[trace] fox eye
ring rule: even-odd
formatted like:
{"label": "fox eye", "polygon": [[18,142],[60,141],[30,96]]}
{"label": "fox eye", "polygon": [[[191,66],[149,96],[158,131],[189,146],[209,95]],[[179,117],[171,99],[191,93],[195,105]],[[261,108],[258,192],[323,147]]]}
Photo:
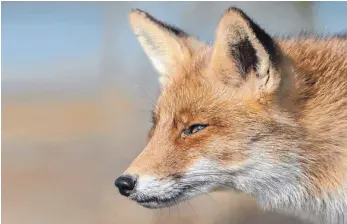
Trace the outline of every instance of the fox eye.
{"label": "fox eye", "polygon": [[202,130],[208,126],[207,124],[195,124],[191,125],[188,129],[186,129],[182,132],[181,137],[185,137],[196,133]]}

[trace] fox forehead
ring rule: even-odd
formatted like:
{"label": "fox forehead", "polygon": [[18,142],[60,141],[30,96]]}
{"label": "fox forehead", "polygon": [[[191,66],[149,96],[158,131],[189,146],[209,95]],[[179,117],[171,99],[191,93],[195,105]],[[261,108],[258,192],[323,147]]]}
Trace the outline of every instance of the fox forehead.
{"label": "fox forehead", "polygon": [[186,124],[195,119],[197,123],[201,119],[208,119],[215,115],[216,109],[221,110],[225,105],[226,101],[232,101],[232,89],[226,87],[220,80],[215,77],[214,72],[209,66],[209,60],[211,56],[211,48],[206,46],[182,63],[181,68],[176,68],[170,76],[170,81],[162,86],[161,93],[158,99],[156,107],[153,114],[156,121],[160,118],[167,117],[174,118],[179,122]]}

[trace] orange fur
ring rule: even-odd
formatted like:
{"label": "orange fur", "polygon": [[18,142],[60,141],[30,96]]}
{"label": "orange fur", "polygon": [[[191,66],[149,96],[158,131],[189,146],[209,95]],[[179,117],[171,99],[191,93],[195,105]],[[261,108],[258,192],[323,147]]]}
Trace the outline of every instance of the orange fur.
{"label": "orange fur", "polygon": [[[254,26],[252,21],[239,10],[231,8],[223,17],[217,30],[215,46],[207,45],[184,33],[175,34],[170,28],[160,25],[146,13],[137,11],[132,12],[131,19],[135,32],[157,37],[167,45],[148,46],[151,44],[145,37],[139,40],[151,58],[155,57],[158,51],[170,52],[168,57],[154,62],[155,66],[163,66],[169,68],[163,75],[162,92],[154,112],[155,121],[150,133],[149,143],[125,173],[139,175],[151,175],[161,179],[184,174],[191,166],[202,158],[207,158],[218,162],[222,166],[243,166],[254,152],[250,148],[251,143],[263,142],[263,153],[274,166],[290,159],[298,160],[304,176],[298,180],[311,196],[316,197],[333,192],[343,190],[347,183],[347,44],[344,38],[326,38],[304,37],[281,40],[274,40],[274,45],[268,46],[267,39]],[[182,133],[193,124],[209,124],[204,130],[189,136],[182,137]],[[239,48],[256,54],[240,56]],[[257,60],[257,66],[252,65],[253,60]],[[141,23],[146,23],[146,28],[141,27]]]}

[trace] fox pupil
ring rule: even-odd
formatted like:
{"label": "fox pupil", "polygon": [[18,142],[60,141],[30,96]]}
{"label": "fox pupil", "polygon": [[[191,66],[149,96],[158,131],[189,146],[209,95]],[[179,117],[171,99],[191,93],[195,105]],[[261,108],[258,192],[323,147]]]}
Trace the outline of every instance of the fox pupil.
{"label": "fox pupil", "polygon": [[194,134],[202,130],[208,126],[209,125],[199,124],[193,124],[195,125],[191,125],[188,129],[184,130],[182,134],[184,135],[182,136],[186,136]]}

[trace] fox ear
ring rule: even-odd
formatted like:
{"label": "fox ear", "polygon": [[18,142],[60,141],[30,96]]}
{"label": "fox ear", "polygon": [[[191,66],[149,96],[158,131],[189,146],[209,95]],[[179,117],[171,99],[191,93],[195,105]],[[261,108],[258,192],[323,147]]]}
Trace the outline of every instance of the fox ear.
{"label": "fox ear", "polygon": [[219,75],[224,83],[238,86],[242,85],[245,81],[254,77],[257,87],[269,92],[273,91],[279,86],[280,80],[279,73],[276,71],[280,58],[279,50],[276,44],[268,34],[255,23],[243,12],[236,8],[229,8],[220,21],[219,26],[216,32],[216,38],[212,58],[211,65],[215,73]]}
{"label": "fox ear", "polygon": [[194,51],[201,47],[204,43],[188,35],[188,34],[181,30],[157,20],[149,14],[143,11],[135,9],[130,12],[130,23],[132,28],[144,50],[150,59],[155,68],[160,74],[159,81],[163,84],[170,80],[170,76],[176,68],[182,64],[183,60],[190,58]]}

